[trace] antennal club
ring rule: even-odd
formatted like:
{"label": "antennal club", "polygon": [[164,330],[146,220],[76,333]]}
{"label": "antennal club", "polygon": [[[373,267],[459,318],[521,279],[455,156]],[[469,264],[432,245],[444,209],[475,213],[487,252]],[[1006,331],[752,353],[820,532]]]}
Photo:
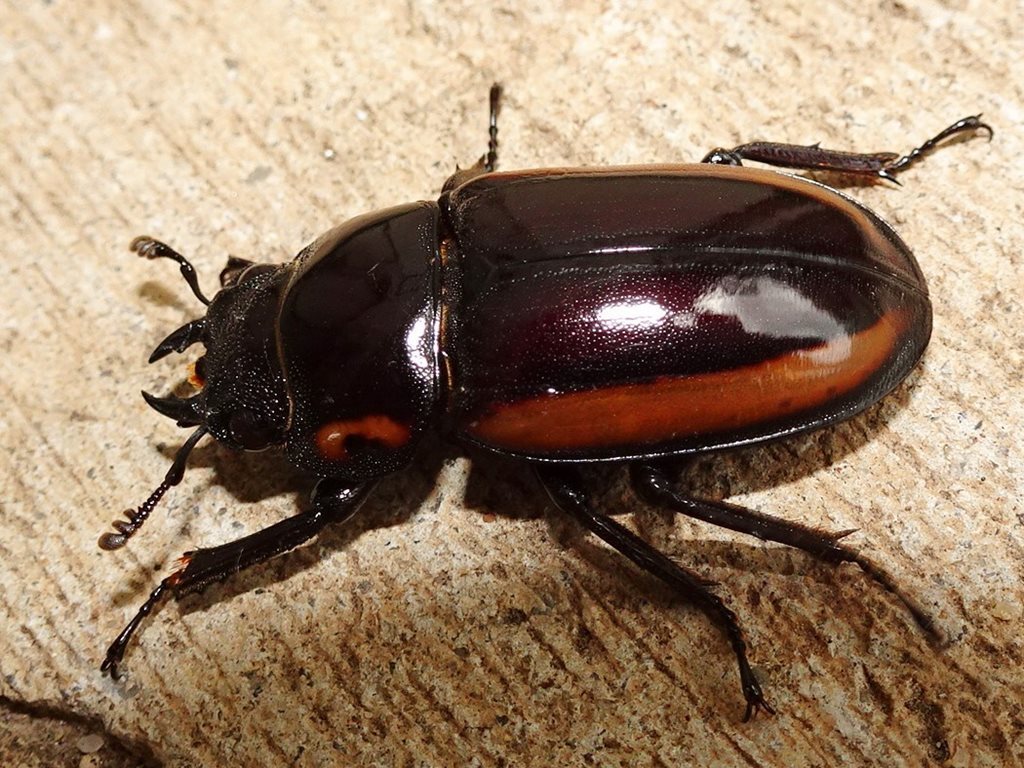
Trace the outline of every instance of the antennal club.
{"label": "antennal club", "polygon": [[177,262],[180,266],[181,273],[194,294],[204,305],[209,306],[211,302],[202,292],[198,284],[197,272],[187,259],[164,243],[147,236],[138,236],[129,245],[130,250],[148,259],[167,258]]}
{"label": "antennal club", "polygon": [[115,520],[112,525],[116,532],[107,532],[100,537],[98,544],[100,548],[108,551],[118,549],[124,546],[128,540],[142,525],[167,491],[182,480],[188,456],[198,442],[207,432],[206,426],[200,426],[186,441],[176,453],[173,462],[164,479],[148,498],[136,510],[125,510],[126,520]]}

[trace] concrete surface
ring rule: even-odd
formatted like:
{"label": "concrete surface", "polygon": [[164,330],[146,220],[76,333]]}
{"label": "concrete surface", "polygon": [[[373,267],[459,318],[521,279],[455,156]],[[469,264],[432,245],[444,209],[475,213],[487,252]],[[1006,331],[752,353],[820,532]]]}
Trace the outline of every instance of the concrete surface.
{"label": "concrete surface", "polygon": [[[486,11],[473,2],[227,3],[8,2],[0,13],[0,352],[0,707],[105,727],[109,739],[165,765],[1024,765],[1024,511],[1021,507],[1022,357],[1022,10],[1019,2],[731,2],[515,4]],[[864,150],[905,150],[960,116],[983,111],[997,137],[950,146],[902,177],[905,186],[852,184],[846,188],[893,223],[918,255],[935,297],[935,334],[924,364],[892,397],[849,424],[787,444],[708,460],[682,478],[698,491],[834,529],[859,528],[850,541],[869,553],[935,613],[948,645],[931,647],[894,598],[853,567],[827,568],[803,555],[660,514],[631,500],[620,473],[594,477],[602,504],[680,561],[711,577],[745,622],[755,664],[777,713],[744,725],[733,659],[722,636],[706,619],[555,514],[523,470],[503,463],[469,462],[435,445],[406,474],[385,480],[358,520],[303,549],[162,611],[150,621],[126,659],[126,679],[115,684],[97,672],[104,648],[182,550],[228,540],[294,512],[307,485],[270,456],[242,457],[208,444],[197,449],[185,480],[127,549],[105,554],[94,543],[123,508],[137,504],[161,478],[183,434],[145,407],[137,391],[169,392],[183,377],[184,359],[145,366],[154,343],[200,310],[170,263],[145,263],[125,250],[136,233],[163,237],[193,259],[209,291],[227,253],[278,262],[348,215],[433,195],[456,162],[471,163],[485,143],[485,89],[496,78],[507,85],[501,132],[502,167],[696,160],[713,146],[764,138]],[[5,764],[32,764],[31,738],[0,739]]]}

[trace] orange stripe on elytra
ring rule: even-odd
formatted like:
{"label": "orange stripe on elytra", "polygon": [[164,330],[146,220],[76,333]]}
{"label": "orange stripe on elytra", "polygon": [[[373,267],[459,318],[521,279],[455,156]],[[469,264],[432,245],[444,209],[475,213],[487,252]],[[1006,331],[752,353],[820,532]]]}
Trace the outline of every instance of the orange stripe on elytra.
{"label": "orange stripe on elytra", "polygon": [[693,435],[738,429],[808,410],[849,392],[869,378],[890,357],[908,319],[904,313],[891,311],[865,330],[810,349],[794,351],[760,363],[729,370],[686,376],[664,376],[649,382],[606,387],[587,391],[545,395],[495,407],[468,428],[469,435],[490,446],[527,452],[541,452],[644,444],[654,445]]}

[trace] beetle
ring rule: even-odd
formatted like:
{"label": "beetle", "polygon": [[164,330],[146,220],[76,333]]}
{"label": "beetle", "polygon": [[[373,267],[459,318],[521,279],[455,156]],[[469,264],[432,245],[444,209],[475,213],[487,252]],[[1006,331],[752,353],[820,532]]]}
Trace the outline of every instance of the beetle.
{"label": "beetle", "polygon": [[724,630],[736,655],[747,720],[759,710],[772,711],[752,670],[738,618],[702,577],[682,567],[593,505],[578,471],[583,463],[628,463],[633,487],[642,500],[704,521],[803,550],[828,563],[853,562],[901,599],[924,628],[931,620],[884,571],[840,540],[852,531],[827,532],[725,502],[691,498],[673,487],[666,461],[774,441],[847,420],[891,392],[917,364],[930,338],[932,312],[924,277],[909,248],[883,219],[846,195],[813,180],[741,165],[744,161],[891,180],[951,137],[994,131],[976,115],[961,119],[907,154],[845,152],[761,141],[711,151],[701,164],[495,172],[500,85],[491,88],[488,151],[472,166],[452,174],[437,201],[406,204],[357,217],[322,235],[286,265],[260,264],[232,257],[220,275],[221,291],[208,300],[189,261],[161,241],[137,237],[130,248],[143,257],[172,259],[207,313],[171,333],[154,349],[150,363],[202,343],[191,380],[200,390],[191,398],[143,396],[151,408],[193,430],[155,491],[99,540],[103,549],[118,549],[139,529],[167,490],[181,481],[189,453],[206,434],[229,448],[254,451],[281,446],[291,464],[317,477],[308,509],[237,541],[185,553],[177,569],[161,581],[107,651],[101,669],[116,678],[126,647],[144,617],[169,596],[180,597],[302,544],[325,527],[353,516],[377,480],[406,466],[428,430],[454,442],[528,462],[558,508],[704,612]]}

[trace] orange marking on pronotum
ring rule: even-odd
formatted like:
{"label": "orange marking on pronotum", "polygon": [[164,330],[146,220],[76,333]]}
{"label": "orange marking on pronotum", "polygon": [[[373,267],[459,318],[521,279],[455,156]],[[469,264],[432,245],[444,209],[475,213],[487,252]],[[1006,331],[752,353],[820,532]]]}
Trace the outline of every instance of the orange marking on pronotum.
{"label": "orange marking on pronotum", "polygon": [[389,448],[398,448],[408,442],[410,435],[410,428],[384,415],[370,415],[357,419],[332,421],[321,426],[315,434],[314,440],[318,451],[323,458],[335,461],[345,461],[349,459],[350,438],[358,438],[361,442],[381,444]]}
{"label": "orange marking on pronotum", "polygon": [[586,391],[546,395],[497,406],[478,419],[468,430],[475,439],[492,446],[527,452],[540,452],[643,444],[652,445],[698,434],[739,429],[814,408],[861,385],[887,361],[909,320],[905,313],[895,311],[882,316],[874,325],[853,335],[842,337],[812,348],[794,351],[753,365],[691,376],[664,376],[648,382],[605,387]]}

